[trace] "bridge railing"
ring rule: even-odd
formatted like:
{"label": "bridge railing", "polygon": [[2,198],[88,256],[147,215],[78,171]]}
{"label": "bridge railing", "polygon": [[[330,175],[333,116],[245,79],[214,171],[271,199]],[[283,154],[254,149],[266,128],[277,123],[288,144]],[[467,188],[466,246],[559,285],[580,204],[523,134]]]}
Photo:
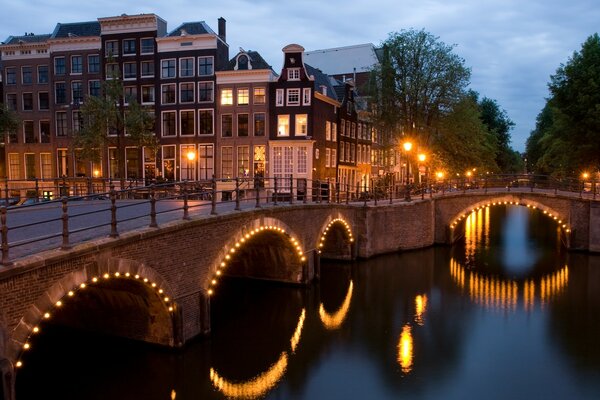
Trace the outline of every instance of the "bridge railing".
{"label": "bridge railing", "polygon": [[[12,260],[50,249],[69,249],[73,244],[106,236],[117,237],[123,232],[144,227],[156,227],[166,222],[178,219],[188,219],[195,215],[208,215],[222,212],[299,203],[324,204],[328,203],[368,205],[378,205],[478,191],[536,191],[569,193],[595,200],[598,190],[598,182],[585,182],[578,180],[557,180],[546,176],[526,175],[498,175],[409,184],[396,182],[388,177],[378,177],[352,185],[330,179],[314,180],[287,176],[169,182],[147,185],[137,181],[111,181],[87,179],[71,181],[68,191],[58,191],[63,195],[52,198],[36,196],[20,205],[12,204],[7,201],[0,206],[1,265],[12,265]],[[36,186],[38,191],[45,182],[39,181]],[[83,183],[86,189],[76,188]]]}

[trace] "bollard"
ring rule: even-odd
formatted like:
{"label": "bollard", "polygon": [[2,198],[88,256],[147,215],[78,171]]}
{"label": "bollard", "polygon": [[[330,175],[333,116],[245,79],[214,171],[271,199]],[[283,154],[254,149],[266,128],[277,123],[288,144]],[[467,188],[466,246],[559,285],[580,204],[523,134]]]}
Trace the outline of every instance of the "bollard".
{"label": "bollard", "polygon": [[331,187],[330,182],[330,178],[327,178],[327,203],[329,204],[331,201],[331,195],[330,191]]}
{"label": "bollard", "polygon": [[1,206],[0,209],[1,237],[2,247],[2,256],[1,265],[8,266],[12,264],[9,258],[8,234],[7,219],[7,210],[5,206]]}
{"label": "bollard", "polygon": [[274,205],[277,205],[278,203],[278,192],[277,177],[274,177]]}
{"label": "bollard", "polygon": [[183,215],[182,219],[184,220],[188,220],[190,219],[189,214],[188,195],[187,185],[187,181],[185,181],[183,185]]}
{"label": "bollard", "polygon": [[257,177],[255,177],[254,180],[255,181],[254,183],[256,195],[256,203],[255,208],[261,208],[260,203],[260,179]]}
{"label": "bollard", "polygon": [[348,184],[346,184],[346,204],[349,204],[350,190],[350,185]]}
{"label": "bollard", "polygon": [[290,198],[289,203],[292,204],[293,204],[294,193],[293,192],[293,175],[290,175]]}
{"label": "bollard", "polygon": [[339,204],[340,204],[340,185],[339,181],[336,181],[335,185],[336,191],[336,203]]}
{"label": "bollard", "polygon": [[157,221],[156,218],[156,204],[155,191],[155,187],[153,183],[150,187],[150,206],[151,208],[150,213],[151,221],[149,226],[152,227],[158,227]]}
{"label": "bollard", "polygon": [[116,192],[114,188],[114,185],[111,184],[110,189],[111,211],[111,231],[109,236],[113,238],[115,238],[119,236],[117,229],[116,206]]}
{"label": "bollard", "polygon": [[67,250],[71,248],[69,241],[69,229],[68,222],[69,218],[68,213],[68,202],[67,197],[63,197],[61,201],[62,203],[62,217],[61,215],[62,223],[62,241],[61,250]]}
{"label": "bollard", "polygon": [[390,182],[389,191],[389,204],[392,204],[393,200],[393,186]]}
{"label": "bollard", "polygon": [[240,184],[239,177],[236,177],[235,180],[236,185],[235,189],[236,197],[236,201],[235,210],[238,211],[240,210],[240,188],[239,190]]}
{"label": "bollard", "polygon": [[212,181],[212,190],[211,209],[211,215],[215,215],[217,214],[216,207],[217,189],[215,176],[213,174]]}
{"label": "bollard", "polygon": [[321,203],[321,185],[320,180],[318,180],[316,181],[317,187],[317,203]]}
{"label": "bollard", "polygon": [[35,178],[35,193],[36,193],[35,197],[35,201],[36,203],[39,202],[39,179],[37,178]]}

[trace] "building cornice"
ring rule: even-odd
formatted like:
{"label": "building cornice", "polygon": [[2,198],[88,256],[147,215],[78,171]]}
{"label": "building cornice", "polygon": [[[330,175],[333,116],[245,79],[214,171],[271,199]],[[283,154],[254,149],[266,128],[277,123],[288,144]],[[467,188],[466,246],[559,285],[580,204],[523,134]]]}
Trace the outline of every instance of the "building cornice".
{"label": "building cornice", "polygon": [[317,91],[315,91],[315,98],[322,101],[326,102],[337,107],[341,107],[341,103]]}

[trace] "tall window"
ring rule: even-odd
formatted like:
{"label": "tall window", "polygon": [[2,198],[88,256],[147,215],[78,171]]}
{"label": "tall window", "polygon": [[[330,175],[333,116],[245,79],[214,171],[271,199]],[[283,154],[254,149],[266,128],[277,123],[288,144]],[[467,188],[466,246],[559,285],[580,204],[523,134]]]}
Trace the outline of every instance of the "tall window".
{"label": "tall window", "polygon": [[41,178],[43,179],[47,179],[52,178],[52,168],[51,153],[40,153]]}
{"label": "tall window", "polygon": [[207,57],[198,57],[198,75],[201,76],[209,76],[213,75],[214,72],[213,67],[213,59],[212,55]]}
{"label": "tall window", "polygon": [[241,88],[243,89],[238,89],[237,94],[237,104],[240,105],[248,105],[249,103],[249,89],[247,88]]}
{"label": "tall window", "polygon": [[6,70],[6,85],[15,85],[17,80],[16,72],[16,68],[12,67],[8,67],[4,70]]}
{"label": "tall window", "polygon": [[43,143],[50,143],[50,122],[48,121],[40,121],[40,142]]}
{"label": "tall window", "polygon": [[306,136],[307,134],[307,114],[300,114],[295,116],[295,135],[298,136]]}
{"label": "tall window", "polygon": [[99,55],[95,54],[96,55],[88,55],[88,73],[99,73],[100,71],[100,59]]}
{"label": "tall window", "polygon": [[302,146],[297,148],[297,157],[296,161],[297,165],[297,170],[296,172],[300,174],[306,174],[308,171],[308,166],[307,161],[308,155],[308,151],[306,146]]}
{"label": "tall window", "polygon": [[49,75],[48,66],[46,65],[41,65],[37,67],[37,74],[38,72],[37,82],[40,84],[48,83],[49,81]]}
{"label": "tall window", "polygon": [[34,132],[34,125],[33,121],[24,121],[23,123],[24,137],[24,143],[36,143],[36,140]]}
{"label": "tall window", "polygon": [[326,148],[325,167],[330,167],[331,150],[330,148]]}
{"label": "tall window", "polygon": [[70,176],[70,168],[69,170],[70,163],[69,154],[67,149],[57,149],[57,172],[59,177],[66,176]]}
{"label": "tall window", "polygon": [[237,115],[237,133],[239,137],[244,137],[248,136],[249,126],[249,114],[243,113]]}
{"label": "tall window", "polygon": [[137,86],[125,86],[124,89],[124,100],[125,104],[127,104],[133,101],[138,101],[138,99]]}
{"label": "tall window", "polygon": [[221,117],[221,131],[222,137],[232,137],[232,115],[230,114],[223,114]]}
{"label": "tall window", "polygon": [[143,164],[144,168],[143,169],[144,179],[148,182],[154,180],[156,177],[156,150],[147,147],[143,147]]}
{"label": "tall window", "polygon": [[139,175],[139,151],[137,147],[128,147],[125,149],[126,167],[126,179],[137,179]]}
{"label": "tall window", "polygon": [[22,84],[32,84],[33,82],[33,68],[30,66],[25,66],[21,68],[22,78]]}
{"label": "tall window", "polygon": [[266,114],[264,113],[255,113],[254,116],[254,136],[264,136],[266,128],[265,125]]}
{"label": "tall window", "polygon": [[17,94],[13,93],[6,95],[6,105],[10,110],[17,111]]}
{"label": "tall window", "polygon": [[331,140],[334,142],[338,141],[337,140],[337,123],[333,122],[332,123],[331,136]]}
{"label": "tall window", "polygon": [[289,115],[279,115],[278,118],[278,127],[277,136],[289,136]]}
{"label": "tall window", "polygon": [[190,82],[188,83],[180,83],[180,103],[193,103],[195,100],[195,84]]}
{"label": "tall window", "polygon": [[31,93],[24,93],[22,94],[23,106],[23,110],[26,111],[32,111],[33,109],[33,94]]}
{"label": "tall window", "polygon": [[284,104],[284,89],[276,89],[276,106],[283,106]]}
{"label": "tall window", "polygon": [[337,165],[337,151],[336,149],[332,149],[331,152],[331,161],[330,165],[335,168]]}
{"label": "tall window", "polygon": [[222,89],[221,92],[221,105],[232,105],[233,103],[233,90],[231,89]]}
{"label": "tall window", "polygon": [[199,135],[214,135],[214,113],[212,109],[208,109],[206,110],[199,110]]}
{"label": "tall window", "polygon": [[162,137],[176,136],[177,132],[176,131],[176,111],[167,111],[162,113]]}
{"label": "tall window", "polygon": [[154,77],[154,61],[142,61],[141,64],[141,77]]}
{"label": "tall window", "polygon": [[124,39],[123,42],[123,54],[126,55],[135,55],[136,53],[136,39]]}
{"label": "tall window", "polygon": [[253,158],[254,164],[254,170],[253,168],[254,177],[264,177],[265,173],[266,151],[266,147],[263,145],[254,146],[254,154]]}
{"label": "tall window", "polygon": [[182,58],[179,60],[180,64],[180,68],[179,75],[181,77],[193,77],[194,75],[194,59],[193,57],[191,58]]}
{"label": "tall window", "polygon": [[56,134],[58,137],[62,137],[67,136],[67,117],[66,112],[60,111],[56,113]]}
{"label": "tall window", "polygon": [[174,84],[165,84],[161,85],[161,103],[164,104],[175,104],[176,100],[176,84],[172,83]]}
{"label": "tall window", "polygon": [[80,81],[72,81],[71,84],[72,100],[73,104],[79,104],[83,103],[83,97],[82,82]]}
{"label": "tall window", "polygon": [[141,54],[150,54],[154,53],[154,38],[142,38],[141,41]]}
{"label": "tall window", "polygon": [[107,63],[106,66],[106,79],[113,79],[120,76],[120,72],[119,65],[118,63]]}
{"label": "tall window", "polygon": [[199,82],[198,86],[199,94],[199,102],[213,102],[214,100],[214,82],[210,81],[206,81],[208,82]]}
{"label": "tall window", "polygon": [[266,102],[266,92],[265,88],[254,88],[254,95],[253,100],[254,104],[265,104]]}
{"label": "tall window", "polygon": [[136,79],[137,77],[137,63],[135,62],[127,62],[123,64],[124,71],[123,72],[123,78],[126,80]]}
{"label": "tall window", "polygon": [[229,146],[224,146],[220,149],[222,149],[222,155],[221,159],[222,163],[221,168],[221,178],[233,178],[233,147]]}
{"label": "tall window", "polygon": [[311,88],[303,88],[302,103],[302,105],[310,105],[311,103]]}
{"label": "tall window", "polygon": [[212,144],[204,145],[202,144],[198,146],[198,159],[199,175],[198,179],[203,180],[211,179],[214,173],[214,148]]}
{"label": "tall window", "polygon": [[54,74],[57,75],[63,75],[67,72],[66,71],[65,57],[55,57],[54,60]]}
{"label": "tall window", "polygon": [[162,146],[162,172],[164,179],[169,180],[175,180],[175,146],[173,145]]}
{"label": "tall window", "polygon": [[82,117],[80,112],[78,111],[73,111],[72,114],[72,131],[73,133],[77,133],[80,131],[81,127],[81,123]]}
{"label": "tall window", "polygon": [[106,57],[118,57],[119,53],[119,48],[118,41],[106,41],[105,44],[105,53]]}
{"label": "tall window", "polygon": [[31,153],[25,153],[25,178],[28,179],[35,179],[36,177],[35,158],[35,154]]}
{"label": "tall window", "polygon": [[245,177],[249,176],[249,165],[250,161],[249,156],[249,146],[238,146],[237,150],[238,152],[237,164],[238,172],[237,176],[241,177]]}
{"label": "tall window", "polygon": [[142,93],[142,104],[150,104],[155,102],[155,89],[154,85],[145,85],[141,87]]}
{"label": "tall window", "polygon": [[166,60],[162,60],[161,63],[161,78],[175,78],[176,74],[176,60],[174,59],[170,59]]}
{"label": "tall window", "polygon": [[89,88],[89,95],[97,97],[100,96],[101,85],[99,80],[93,80],[88,82]]}
{"label": "tall window", "polygon": [[195,134],[195,110],[186,110],[184,111],[180,111],[180,134],[183,136],[191,136]]}
{"label": "tall window", "polygon": [[195,145],[191,144],[182,144],[180,147],[180,180],[195,180],[196,160],[197,159]]}
{"label": "tall window", "polygon": [[331,140],[331,123],[330,121],[326,121],[325,124],[325,138],[327,141]]}
{"label": "tall window", "polygon": [[74,55],[76,56],[71,56],[71,74],[81,74],[83,71],[83,60],[82,56],[78,55]]}
{"label": "tall window", "polygon": [[300,89],[288,89],[287,92],[287,104],[288,106],[292,106],[299,105],[300,103]]}
{"label": "tall window", "polygon": [[16,180],[21,179],[20,170],[19,154],[17,153],[10,153],[8,154],[9,166],[9,179],[11,179]]}

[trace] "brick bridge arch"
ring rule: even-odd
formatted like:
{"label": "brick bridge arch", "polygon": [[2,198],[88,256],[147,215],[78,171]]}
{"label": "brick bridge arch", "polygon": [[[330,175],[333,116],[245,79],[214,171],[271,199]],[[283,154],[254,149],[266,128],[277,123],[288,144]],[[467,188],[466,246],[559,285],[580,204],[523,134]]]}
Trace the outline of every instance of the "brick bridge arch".
{"label": "brick bridge arch", "polygon": [[350,260],[356,258],[356,245],[351,222],[348,222],[346,218],[340,213],[336,213],[328,216],[319,229],[320,234],[314,246],[317,250],[321,258],[327,259]]}

